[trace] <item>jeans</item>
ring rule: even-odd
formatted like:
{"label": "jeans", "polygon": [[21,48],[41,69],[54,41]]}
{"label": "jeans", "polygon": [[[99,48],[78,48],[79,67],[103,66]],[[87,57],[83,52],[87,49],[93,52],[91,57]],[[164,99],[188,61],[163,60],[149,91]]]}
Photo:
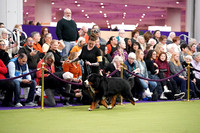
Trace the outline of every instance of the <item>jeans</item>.
{"label": "jeans", "polygon": [[[148,84],[147,84],[144,79],[139,79],[143,88],[146,90],[148,87],[149,84],[150,88],[151,93],[156,87],[157,85],[157,83],[153,81],[148,81]],[[143,75],[139,74],[139,75],[143,77]]]}
{"label": "jeans", "polygon": [[71,50],[75,45],[75,41],[74,43],[68,41],[64,41],[65,46],[62,51],[62,60],[68,59],[67,58]]}
{"label": "jeans", "polygon": [[32,102],[34,98],[34,95],[36,86],[36,82],[34,80],[30,80],[33,81],[29,84],[22,83],[21,81],[17,80],[13,80],[15,84],[15,88],[14,92],[15,98],[15,103],[16,103],[20,102],[20,100],[21,87],[30,87],[30,88],[27,100],[26,99],[27,104],[28,102]]}

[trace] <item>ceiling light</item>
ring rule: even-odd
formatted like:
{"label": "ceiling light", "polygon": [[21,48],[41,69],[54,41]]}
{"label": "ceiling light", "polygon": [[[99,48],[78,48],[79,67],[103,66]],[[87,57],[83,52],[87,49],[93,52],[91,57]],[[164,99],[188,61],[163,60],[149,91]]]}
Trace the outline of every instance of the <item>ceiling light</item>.
{"label": "ceiling light", "polygon": [[150,9],[150,6],[147,6],[148,9]]}
{"label": "ceiling light", "polygon": [[77,1],[74,2],[77,3]]}
{"label": "ceiling light", "polygon": [[56,18],[57,17],[52,18],[55,20]]}
{"label": "ceiling light", "polygon": [[54,2],[50,3],[53,5],[56,3]]}
{"label": "ceiling light", "polygon": [[59,10],[62,10],[62,8],[59,8]]}
{"label": "ceiling light", "polygon": [[102,11],[99,11],[99,13],[102,13]]}
{"label": "ceiling light", "polygon": [[100,5],[103,5],[103,3],[100,3]]}
{"label": "ceiling light", "polygon": [[88,16],[88,14],[85,14],[85,16]]}
{"label": "ceiling light", "polygon": [[26,12],[27,15],[30,13]]}
{"label": "ceiling light", "polygon": [[141,16],[141,18],[144,18],[144,16]]}
{"label": "ceiling light", "polygon": [[178,0],[176,3],[177,4],[179,4]]}
{"label": "ceiling light", "polygon": [[106,18],[107,18],[107,16],[103,16]]}
{"label": "ceiling light", "polygon": [[122,13],[125,15],[126,15],[126,12]]}
{"label": "ceiling light", "polygon": [[24,0],[24,2],[27,2],[27,0]]}
{"label": "ceiling light", "polygon": [[107,27],[110,28],[110,26]]}
{"label": "ceiling light", "polygon": [[104,13],[104,17],[105,16],[108,14]]}
{"label": "ceiling light", "polygon": [[127,7],[127,5],[124,6]]}
{"label": "ceiling light", "polygon": [[139,19],[139,21],[142,21],[142,19]]}
{"label": "ceiling light", "polygon": [[109,25],[109,23],[106,24]]}
{"label": "ceiling light", "polygon": [[147,14],[143,13],[143,17],[144,16]]}
{"label": "ceiling light", "polygon": [[104,8],[104,6],[101,6],[101,8]]}
{"label": "ceiling light", "polygon": [[81,11],[84,12],[84,10]]}
{"label": "ceiling light", "polygon": [[164,15],[161,15],[161,17],[164,17]]}
{"label": "ceiling light", "polygon": [[107,23],[110,21],[106,20]]}
{"label": "ceiling light", "polygon": [[89,18],[89,16],[86,17]]}
{"label": "ceiling light", "polygon": [[80,7],[80,4],[77,4],[78,7]]}

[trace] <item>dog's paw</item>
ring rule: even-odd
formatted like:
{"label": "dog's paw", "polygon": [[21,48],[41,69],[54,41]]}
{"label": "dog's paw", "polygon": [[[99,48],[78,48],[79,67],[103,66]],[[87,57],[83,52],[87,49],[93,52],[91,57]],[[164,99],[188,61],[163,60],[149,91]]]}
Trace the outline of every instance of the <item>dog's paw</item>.
{"label": "dog's paw", "polygon": [[112,109],[112,106],[110,105],[106,108],[108,109]]}
{"label": "dog's paw", "polygon": [[88,111],[92,111],[92,109],[90,108],[88,108]]}

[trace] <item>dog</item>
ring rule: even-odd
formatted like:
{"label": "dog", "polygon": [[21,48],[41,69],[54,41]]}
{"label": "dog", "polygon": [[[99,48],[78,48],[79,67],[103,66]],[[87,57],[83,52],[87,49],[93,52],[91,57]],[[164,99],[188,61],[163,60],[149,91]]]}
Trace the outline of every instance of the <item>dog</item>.
{"label": "dog", "polygon": [[[88,109],[90,111],[94,110],[99,102],[100,101],[103,106],[108,109],[112,109],[115,106],[117,95],[122,95],[125,99],[130,101],[134,106],[135,104],[135,102],[132,95],[131,91],[131,87],[128,81],[125,80],[118,77],[107,78],[98,74],[94,74],[94,73],[88,76],[87,80],[84,81],[84,85],[91,88],[91,90],[93,93],[94,94],[93,101]],[[109,106],[107,105],[106,100],[107,97],[111,97],[111,105]]]}

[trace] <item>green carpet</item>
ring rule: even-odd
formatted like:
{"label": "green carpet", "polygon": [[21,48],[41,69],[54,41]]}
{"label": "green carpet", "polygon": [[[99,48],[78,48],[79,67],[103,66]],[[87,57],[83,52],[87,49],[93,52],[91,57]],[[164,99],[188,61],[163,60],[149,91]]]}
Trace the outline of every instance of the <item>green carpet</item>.
{"label": "green carpet", "polygon": [[38,109],[26,109],[12,110],[0,111],[0,133],[200,133],[200,100],[194,100],[196,101],[188,102],[177,101],[175,102],[159,102],[139,103],[134,106],[130,104],[121,105],[117,105],[114,109],[108,110],[101,106],[100,108],[90,112],[86,109],[90,106],[61,107],[57,108],[50,108],[42,110]]}

